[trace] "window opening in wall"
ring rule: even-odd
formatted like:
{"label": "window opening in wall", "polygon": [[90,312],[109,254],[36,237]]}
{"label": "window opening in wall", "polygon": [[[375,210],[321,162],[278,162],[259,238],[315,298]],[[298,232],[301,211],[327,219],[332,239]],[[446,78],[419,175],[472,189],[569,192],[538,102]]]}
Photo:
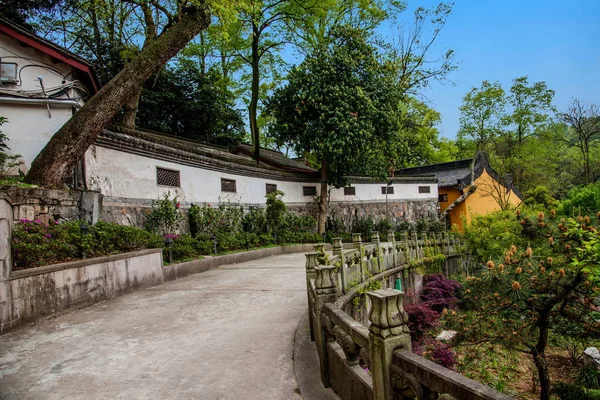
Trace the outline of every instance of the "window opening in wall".
{"label": "window opening in wall", "polygon": [[439,194],[439,202],[448,202],[448,194]]}
{"label": "window opening in wall", "polygon": [[271,184],[267,183],[266,186],[266,194],[272,193],[277,191],[277,185],[275,184]]}
{"label": "window opening in wall", "polygon": [[157,167],[156,172],[157,170],[157,185],[175,187],[180,187],[180,171],[173,170]]}
{"label": "window opening in wall", "polygon": [[316,196],[316,186],[303,186],[303,195],[306,196]]}
{"label": "window opening in wall", "polygon": [[420,186],[418,187],[419,193],[431,193],[431,187],[429,186]]}
{"label": "window opening in wall", "polygon": [[236,193],[236,181],[231,179],[229,179],[221,178],[221,191],[223,192],[227,192]]}
{"label": "window opening in wall", "polygon": [[344,187],[344,195],[355,195],[356,193],[356,188],[351,186],[349,187]]}
{"label": "window opening in wall", "polygon": [[394,187],[392,186],[382,186],[381,191],[382,194],[386,194],[386,190],[387,190],[387,194],[394,194]]}

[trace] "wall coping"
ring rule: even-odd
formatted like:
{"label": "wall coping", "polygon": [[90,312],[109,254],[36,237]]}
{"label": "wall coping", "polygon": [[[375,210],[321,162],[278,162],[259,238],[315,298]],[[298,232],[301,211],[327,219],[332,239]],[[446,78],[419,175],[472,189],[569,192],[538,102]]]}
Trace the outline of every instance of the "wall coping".
{"label": "wall coping", "polygon": [[106,256],[90,258],[66,262],[16,271],[11,271],[7,281],[18,279],[69,269],[82,267],[95,264],[100,264],[119,260],[129,258],[151,254],[162,253],[162,249],[158,248],[156,249],[145,249],[131,252],[122,253]]}

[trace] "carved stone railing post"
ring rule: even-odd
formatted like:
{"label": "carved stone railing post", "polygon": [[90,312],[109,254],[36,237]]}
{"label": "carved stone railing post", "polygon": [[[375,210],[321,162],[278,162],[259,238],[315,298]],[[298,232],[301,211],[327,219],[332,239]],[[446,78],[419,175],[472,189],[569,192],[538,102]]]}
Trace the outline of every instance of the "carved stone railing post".
{"label": "carved stone railing post", "polygon": [[391,231],[391,230],[387,232],[387,242],[394,243],[395,243],[395,235],[394,231]]}
{"label": "carved stone railing post", "polygon": [[324,252],[325,247],[325,243],[319,243],[321,244],[317,244],[313,245],[315,252],[319,253]]}
{"label": "carved stone railing post", "polygon": [[414,243],[414,258],[416,259],[420,258],[419,245],[418,235],[416,231],[412,233],[412,240]]}
{"label": "carved stone railing post", "polygon": [[311,300],[311,280],[316,278],[316,273],[315,269],[318,265],[318,253],[305,253],[306,258],[306,262],[305,266],[306,270],[306,276],[307,294],[309,314],[309,321],[311,342],[315,340],[314,321],[313,313],[318,316],[320,314],[313,308],[315,299],[313,297]]}
{"label": "carved stone railing post", "polygon": [[356,248],[360,247],[362,244],[362,238],[361,233],[353,233],[352,236],[352,240],[355,247]]}
{"label": "carved stone railing post", "polygon": [[337,288],[335,267],[332,265],[320,265],[315,268],[316,276],[315,280],[316,296],[316,314],[318,317],[315,321],[315,340],[319,356],[321,379],[324,387],[331,387],[330,375],[327,351],[327,343],[333,332],[327,332],[328,327],[327,318],[322,312],[324,303],[334,302],[337,297]]}
{"label": "carved stone railing post", "polygon": [[371,238],[371,242],[379,246],[381,241],[380,240],[379,232],[377,231],[373,231],[372,234]]}
{"label": "carved stone railing post", "polygon": [[343,255],[343,251],[344,247],[343,245],[342,238],[341,237],[337,237],[333,239],[333,243],[332,250],[333,255],[339,255],[341,258]]}
{"label": "carved stone railing post", "polygon": [[371,322],[369,335],[371,358],[371,368],[373,383],[374,400],[393,400],[393,392],[390,382],[390,367],[392,363],[393,351],[401,349],[411,351],[411,340],[407,325],[408,317],[403,308],[403,292],[395,289],[382,289],[367,293],[371,301],[372,306],[369,316]]}

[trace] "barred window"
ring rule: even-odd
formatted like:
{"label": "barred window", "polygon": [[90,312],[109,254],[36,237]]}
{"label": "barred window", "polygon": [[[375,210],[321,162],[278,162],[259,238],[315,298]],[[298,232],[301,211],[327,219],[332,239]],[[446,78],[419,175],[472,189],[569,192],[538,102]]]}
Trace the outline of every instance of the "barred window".
{"label": "barred window", "polygon": [[351,186],[349,187],[344,187],[344,195],[355,195],[356,193],[356,188]]}
{"label": "barred window", "polygon": [[303,186],[303,195],[306,196],[315,196],[316,194],[316,186]]}
{"label": "barred window", "polygon": [[227,192],[236,193],[236,181],[234,180],[221,178],[221,191],[223,192]]}
{"label": "barred window", "polygon": [[266,186],[266,194],[272,193],[277,191],[277,185],[275,184],[271,184],[267,183]]}
{"label": "barred window", "polygon": [[386,194],[386,190],[387,190],[387,194],[394,194],[394,187],[392,186],[382,186],[382,194]]}
{"label": "barred window", "polygon": [[431,193],[431,187],[429,186],[420,186],[418,187],[419,193]]}
{"label": "barred window", "polygon": [[448,202],[448,194],[439,194],[439,202]]}
{"label": "barred window", "polygon": [[157,173],[157,185],[175,187],[180,187],[180,171],[173,170],[157,167],[156,171]]}

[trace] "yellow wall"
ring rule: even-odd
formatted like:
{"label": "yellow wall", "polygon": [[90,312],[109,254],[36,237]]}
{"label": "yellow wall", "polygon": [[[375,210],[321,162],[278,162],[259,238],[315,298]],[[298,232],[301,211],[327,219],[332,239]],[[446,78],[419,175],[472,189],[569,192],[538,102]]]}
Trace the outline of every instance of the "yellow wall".
{"label": "yellow wall", "polygon": [[[450,212],[450,219],[451,225],[456,227],[459,231],[463,231],[463,216],[465,219],[468,225],[472,218],[477,215],[483,215],[495,211],[500,210],[499,204],[490,193],[495,193],[494,189],[498,187],[496,181],[484,170],[480,177],[475,180],[475,184],[478,189],[464,201]],[[465,187],[463,191],[453,188],[439,188],[439,194],[448,194],[448,202],[440,202],[440,209],[442,211],[464,193],[468,191],[469,187]],[[521,202],[518,196],[511,190],[509,194],[505,195],[507,199],[513,207],[517,207]]]}

